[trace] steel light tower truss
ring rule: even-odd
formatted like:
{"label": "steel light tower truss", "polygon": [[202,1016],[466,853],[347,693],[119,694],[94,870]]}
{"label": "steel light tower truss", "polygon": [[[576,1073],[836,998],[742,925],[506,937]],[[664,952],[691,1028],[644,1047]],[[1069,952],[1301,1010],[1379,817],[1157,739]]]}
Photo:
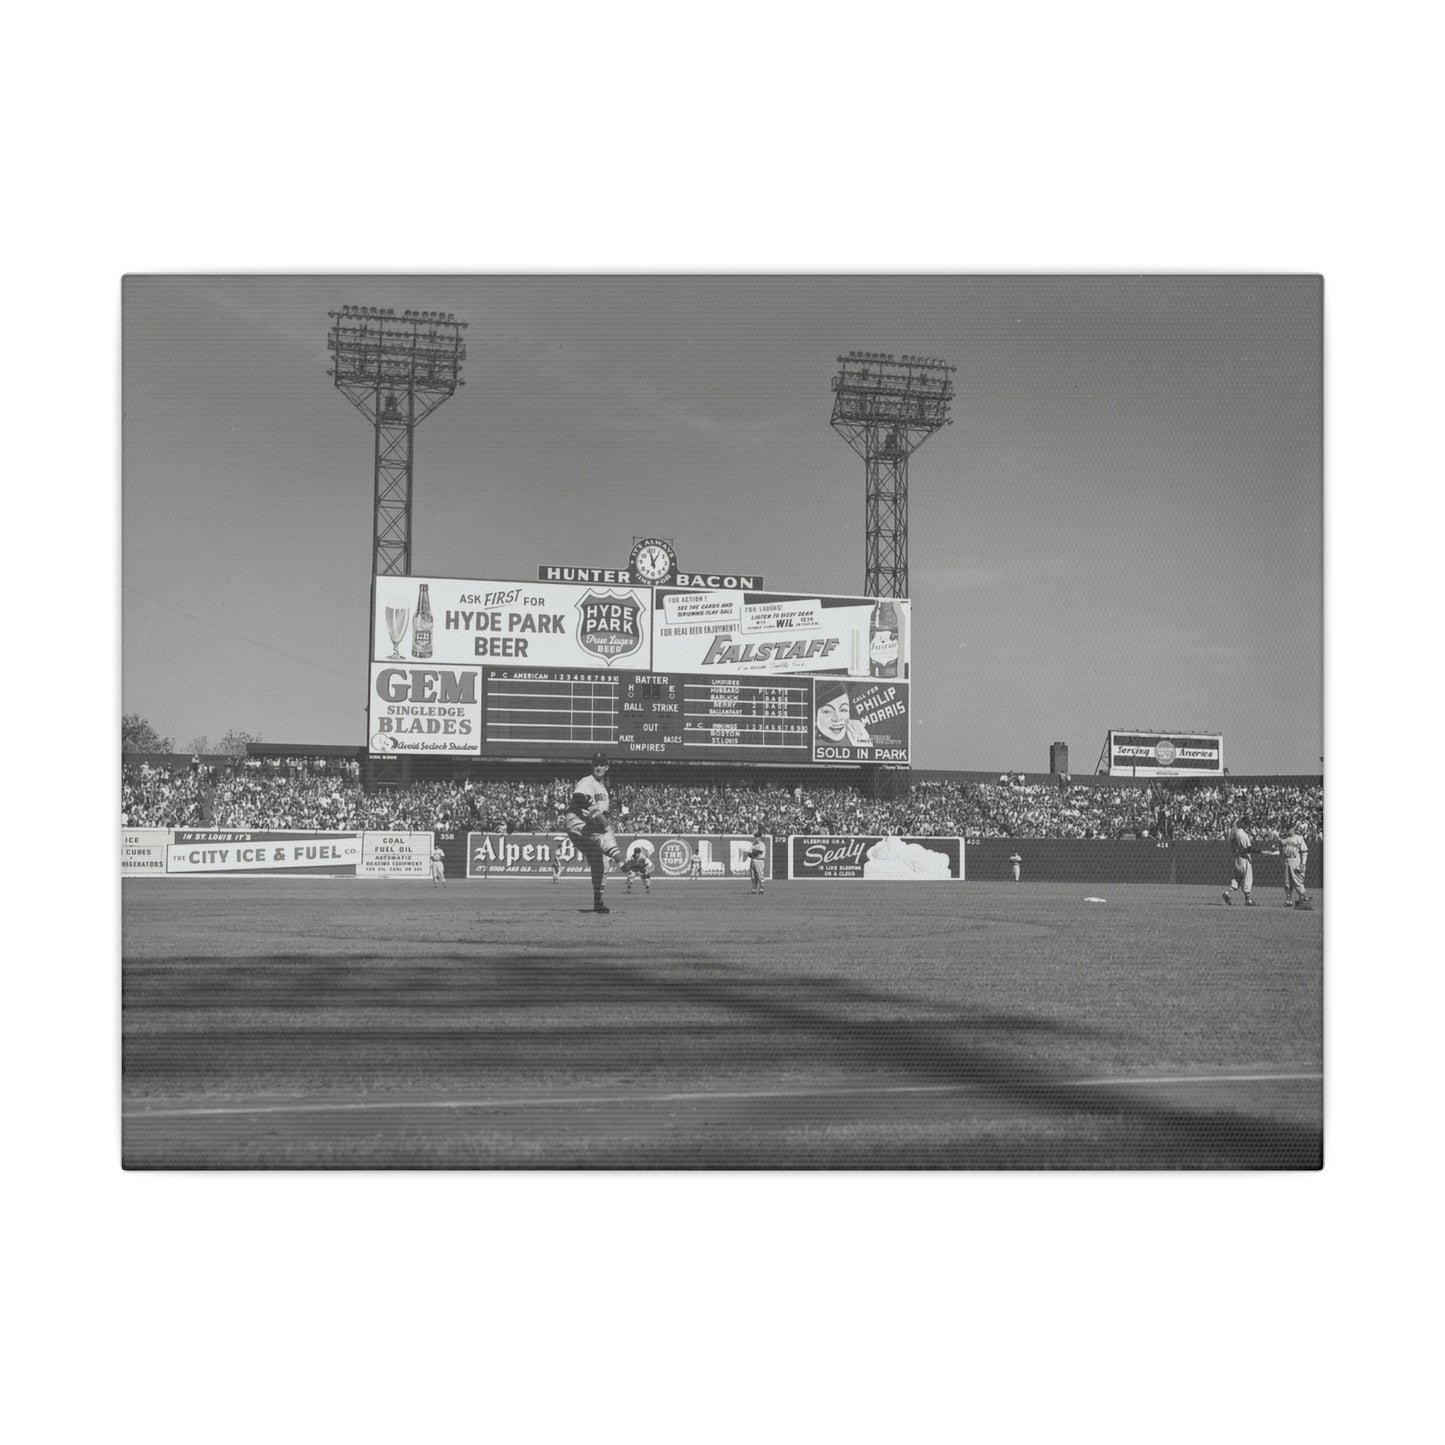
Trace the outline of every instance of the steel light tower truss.
{"label": "steel light tower truss", "polygon": [[907,468],[909,455],[941,427],[952,423],[947,414],[954,392],[951,377],[956,368],[940,359],[854,351],[838,358],[841,370],[832,379],[834,402],[831,424],[866,462],[866,518],[865,595],[900,597],[908,596],[908,535]]}
{"label": "steel light tower truss", "polygon": [[407,310],[398,315],[391,309],[348,305],[328,313],[332,323],[328,341],[335,385],[374,426],[374,518],[373,575],[410,575],[412,562],[412,520],[414,433],[416,426],[464,384],[461,373],[466,351],[460,332],[467,326],[449,313]]}

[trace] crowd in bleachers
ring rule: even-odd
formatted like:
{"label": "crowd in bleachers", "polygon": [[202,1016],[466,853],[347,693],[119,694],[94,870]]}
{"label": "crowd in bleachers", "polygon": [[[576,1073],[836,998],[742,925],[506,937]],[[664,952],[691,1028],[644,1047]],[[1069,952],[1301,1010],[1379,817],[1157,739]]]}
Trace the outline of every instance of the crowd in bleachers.
{"label": "crowd in bleachers", "polygon": [[[1003,774],[998,782],[916,781],[897,798],[871,798],[849,784],[695,786],[613,779],[615,828],[621,832],[733,833],[758,827],[776,837],[809,832],[959,836],[974,841],[989,838],[1147,838],[1157,842],[1217,840],[1246,812],[1262,837],[1303,825],[1307,839],[1323,837],[1323,785],[1243,785],[1225,780],[1203,784],[1113,787],[1057,778],[1029,783],[1022,774]],[[131,826],[352,830],[540,832],[557,828],[576,779],[569,775],[541,783],[476,779],[364,791],[356,764],[348,760],[246,758],[227,765],[171,768],[144,763],[123,765],[122,825]]]}

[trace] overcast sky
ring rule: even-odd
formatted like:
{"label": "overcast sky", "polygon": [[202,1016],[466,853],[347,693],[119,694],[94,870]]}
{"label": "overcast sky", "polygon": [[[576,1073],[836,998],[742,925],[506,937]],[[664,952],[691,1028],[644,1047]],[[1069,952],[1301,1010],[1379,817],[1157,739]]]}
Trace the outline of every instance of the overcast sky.
{"label": "overcast sky", "polygon": [[1315,277],[155,277],[129,277],[123,293],[122,702],[182,748],[236,728],[273,742],[364,744],[373,468],[371,428],[328,378],[327,312],[345,303],[449,311],[468,322],[465,386],[417,429],[412,571],[424,575],[530,580],[543,562],[622,567],[637,535],[671,536],[684,569],[758,572],[774,590],[856,595],[864,586],[864,463],[829,425],[836,358],[852,349],[941,356],[957,367],[952,421],[909,460],[910,592],[913,599],[913,760],[915,767],[1045,770],[1051,741],[1067,742],[1073,772],[1091,772],[1109,727],[1221,730],[1231,773],[1317,773],[1323,749],[1322,283]]}

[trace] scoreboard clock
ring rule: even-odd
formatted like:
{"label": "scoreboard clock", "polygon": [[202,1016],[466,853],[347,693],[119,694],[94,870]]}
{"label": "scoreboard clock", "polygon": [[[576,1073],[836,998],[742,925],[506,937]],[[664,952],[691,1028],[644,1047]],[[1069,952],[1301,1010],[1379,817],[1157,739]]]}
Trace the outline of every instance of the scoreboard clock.
{"label": "scoreboard clock", "polygon": [[670,583],[676,574],[677,562],[675,551],[669,542],[663,539],[650,538],[637,541],[631,552],[629,565],[635,582],[641,585],[655,586]]}

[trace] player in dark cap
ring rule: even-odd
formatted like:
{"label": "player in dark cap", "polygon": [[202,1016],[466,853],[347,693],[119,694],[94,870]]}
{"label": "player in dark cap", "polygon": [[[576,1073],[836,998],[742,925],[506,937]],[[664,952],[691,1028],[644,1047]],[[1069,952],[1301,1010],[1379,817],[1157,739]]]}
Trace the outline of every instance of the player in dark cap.
{"label": "player in dark cap", "polygon": [[605,914],[611,911],[604,902],[603,896],[607,859],[616,864],[620,862],[619,846],[610,824],[610,800],[605,778],[609,769],[608,759],[599,752],[592,759],[591,771],[576,784],[564,817],[566,831],[576,847],[589,863],[594,895],[594,911]]}

